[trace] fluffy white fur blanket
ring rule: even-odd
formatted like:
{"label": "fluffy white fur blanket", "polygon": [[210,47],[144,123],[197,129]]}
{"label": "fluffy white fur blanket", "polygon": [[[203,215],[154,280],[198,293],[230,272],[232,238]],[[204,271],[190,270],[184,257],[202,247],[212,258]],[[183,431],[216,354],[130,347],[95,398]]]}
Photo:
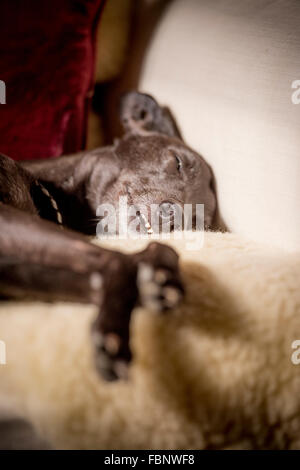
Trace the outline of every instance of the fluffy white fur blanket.
{"label": "fluffy white fur blanket", "polygon": [[[154,315],[143,310],[134,312],[132,324],[132,345],[134,356],[129,382],[104,383],[93,369],[89,326],[95,311],[94,307],[68,304],[6,303],[0,307],[0,339],[6,342],[7,364],[0,366],[0,405],[6,410],[30,420],[38,431],[53,447],[82,449],[91,448],[133,448],[300,448],[300,367],[292,363],[292,342],[300,337],[300,255],[287,254],[246,241],[235,235],[206,233],[204,248],[196,253],[185,250],[180,242],[175,243],[180,254],[182,270],[187,291],[186,299],[179,308],[165,316]],[[110,245],[131,250],[141,248],[137,242],[111,241]]]}

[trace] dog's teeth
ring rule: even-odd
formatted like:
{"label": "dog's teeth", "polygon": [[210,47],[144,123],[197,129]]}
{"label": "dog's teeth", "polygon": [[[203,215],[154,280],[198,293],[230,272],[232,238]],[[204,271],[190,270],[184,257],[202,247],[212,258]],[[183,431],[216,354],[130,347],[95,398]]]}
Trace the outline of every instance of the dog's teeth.
{"label": "dog's teeth", "polygon": [[140,218],[143,220],[146,230],[147,228],[147,233],[153,233],[151,226],[149,222],[144,214],[140,214]]}
{"label": "dog's teeth", "polygon": [[117,334],[113,333],[110,333],[104,336],[104,346],[107,352],[111,355],[117,355],[120,349],[121,344],[121,340],[119,336]]}

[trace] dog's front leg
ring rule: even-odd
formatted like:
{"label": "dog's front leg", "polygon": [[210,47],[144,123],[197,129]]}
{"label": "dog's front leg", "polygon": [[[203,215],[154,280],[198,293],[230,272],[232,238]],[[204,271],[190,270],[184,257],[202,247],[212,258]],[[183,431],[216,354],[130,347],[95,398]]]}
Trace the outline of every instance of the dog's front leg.
{"label": "dog's front leg", "polygon": [[47,300],[63,300],[93,303],[99,307],[99,314],[92,328],[97,368],[106,379],[112,380],[126,375],[131,356],[129,341],[129,329],[131,313],[134,307],[138,303],[159,311],[175,306],[180,299],[182,291],[178,270],[178,257],[172,248],[156,243],[150,244],[148,248],[139,254],[129,255],[104,249],[87,242],[83,236],[67,230],[61,230],[54,224],[0,203],[0,293],[7,296],[16,297],[32,296],[36,299]]}
{"label": "dog's front leg", "polygon": [[16,258],[6,257],[0,257],[0,298],[17,299],[31,299],[49,302],[58,301],[65,301],[85,303],[90,303],[100,305],[102,297],[102,275],[97,271],[77,272],[69,268],[48,266],[41,264],[21,261]]}
{"label": "dog's front leg", "polygon": [[128,367],[131,357],[129,331],[131,312],[135,305],[146,307],[150,312],[163,313],[172,308],[176,307],[183,295],[184,291],[179,271],[178,260],[178,255],[173,249],[160,243],[152,242],[141,252],[126,256],[123,262],[115,260],[107,268],[104,283],[103,297],[99,314],[92,326],[92,336],[95,348],[96,365],[98,369],[107,379],[126,378],[128,373]]}
{"label": "dog's front leg", "polygon": [[[99,331],[106,344],[108,352],[112,353],[111,340],[113,334],[119,338],[119,344],[114,359],[120,358],[128,363],[131,357],[129,349],[129,324],[131,312],[138,299],[136,279],[137,271],[137,266],[132,257],[91,244],[84,236],[67,230],[62,230],[56,225],[2,203],[0,203],[0,295],[15,298],[32,297],[36,299],[51,301],[59,300],[92,303],[98,306],[100,312],[98,317]],[[97,362],[100,370],[106,378],[116,378],[118,374],[113,377],[113,371],[104,366],[104,355],[96,349],[96,359],[98,352],[101,357],[102,366]]]}

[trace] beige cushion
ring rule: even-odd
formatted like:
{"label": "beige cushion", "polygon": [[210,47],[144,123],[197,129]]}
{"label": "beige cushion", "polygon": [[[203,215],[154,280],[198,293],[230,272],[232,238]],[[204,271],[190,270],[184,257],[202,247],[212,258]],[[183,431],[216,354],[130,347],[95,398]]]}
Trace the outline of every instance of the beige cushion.
{"label": "beige cushion", "polygon": [[174,110],[187,142],[204,156],[212,166],[217,180],[220,209],[229,229],[257,240],[292,250],[300,249],[300,104],[292,104],[292,83],[300,77],[299,60],[300,38],[300,2],[296,0],[217,0],[175,0],[167,10],[155,34],[145,59],[140,88],[151,93]]}

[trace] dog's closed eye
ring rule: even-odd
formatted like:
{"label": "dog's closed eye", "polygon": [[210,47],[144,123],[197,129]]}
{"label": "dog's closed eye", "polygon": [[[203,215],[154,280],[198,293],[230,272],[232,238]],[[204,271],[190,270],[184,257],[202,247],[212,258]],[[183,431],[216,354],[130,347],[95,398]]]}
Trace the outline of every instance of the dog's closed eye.
{"label": "dog's closed eye", "polygon": [[183,165],[182,160],[178,153],[173,151],[174,150],[169,150],[164,154],[163,165],[166,172],[166,173],[175,175],[179,173],[181,173]]}
{"label": "dog's closed eye", "polygon": [[175,156],[175,157],[177,165],[177,170],[180,172],[182,168],[182,162],[180,158],[176,153]]}

